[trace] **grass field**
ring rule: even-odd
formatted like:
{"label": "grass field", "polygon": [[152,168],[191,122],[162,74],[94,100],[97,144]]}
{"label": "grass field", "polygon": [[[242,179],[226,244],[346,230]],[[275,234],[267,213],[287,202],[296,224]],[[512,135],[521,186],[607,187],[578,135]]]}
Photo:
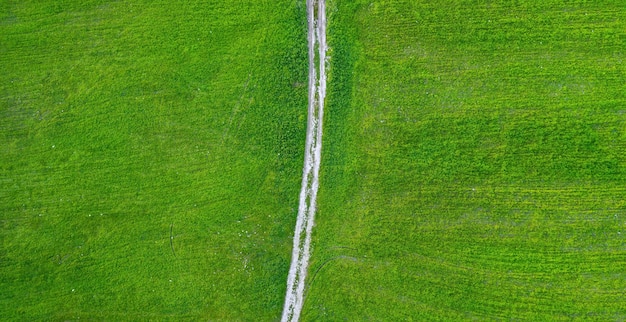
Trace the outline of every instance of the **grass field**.
{"label": "grass field", "polygon": [[[573,319],[626,320],[626,169],[626,4],[621,1],[498,1],[328,0],[330,64],[322,166],[314,242],[302,320],[568,320]],[[0,316],[5,320],[276,320],[281,316],[301,179],[307,102],[306,14],[304,1],[65,1],[1,1],[0,11]]]}
{"label": "grass field", "polygon": [[357,1],[329,0],[329,43],[331,60],[318,217],[303,320],[406,320],[516,319],[541,321],[578,319],[626,320],[626,92],[626,9],[624,1]]}
{"label": "grass field", "polygon": [[3,320],[178,320],[185,319],[272,320],[280,316],[291,251],[291,238],[300,186],[306,118],[307,66],[305,5],[298,1],[1,1],[0,6],[0,213],[2,247],[0,251],[0,315]]}

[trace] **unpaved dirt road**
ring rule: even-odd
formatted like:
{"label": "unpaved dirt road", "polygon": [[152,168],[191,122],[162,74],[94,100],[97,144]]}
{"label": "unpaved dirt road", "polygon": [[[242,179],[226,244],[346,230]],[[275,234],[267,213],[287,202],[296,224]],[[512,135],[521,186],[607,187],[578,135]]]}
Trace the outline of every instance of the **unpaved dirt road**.
{"label": "unpaved dirt road", "polygon": [[[298,321],[303,306],[305,283],[310,254],[311,233],[314,225],[314,217],[316,209],[316,200],[319,183],[319,171],[321,158],[322,138],[322,127],[324,103],[326,92],[326,53],[327,49],[326,38],[326,15],[325,0],[307,0],[308,39],[309,59],[309,85],[308,116],[302,184],[296,225],[295,227],[292,257],[287,283],[287,289],[282,317],[282,321]],[[319,54],[319,59],[316,64],[316,54]]]}

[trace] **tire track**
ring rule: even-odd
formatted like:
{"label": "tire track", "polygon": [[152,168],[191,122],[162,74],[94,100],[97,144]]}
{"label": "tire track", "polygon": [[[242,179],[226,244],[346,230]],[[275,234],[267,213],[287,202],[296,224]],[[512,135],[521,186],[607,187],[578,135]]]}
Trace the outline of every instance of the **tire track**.
{"label": "tire track", "polygon": [[[324,103],[326,92],[326,53],[327,49],[326,38],[326,17],[325,0],[307,0],[308,41],[309,57],[309,91],[307,128],[302,182],[297,219],[295,229],[291,263],[287,281],[287,288],[282,317],[282,321],[298,321],[303,306],[305,283],[310,255],[311,232],[314,224],[314,217],[316,209],[316,200],[319,183],[319,171],[321,158],[322,138],[322,127]],[[316,54],[319,54],[319,60],[316,62]],[[317,71],[319,68],[319,80]]]}

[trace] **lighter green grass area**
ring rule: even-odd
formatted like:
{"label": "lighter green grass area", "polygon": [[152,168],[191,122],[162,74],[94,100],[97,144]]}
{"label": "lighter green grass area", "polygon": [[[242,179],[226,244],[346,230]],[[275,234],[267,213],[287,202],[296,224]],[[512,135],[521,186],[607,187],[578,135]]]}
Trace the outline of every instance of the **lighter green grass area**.
{"label": "lighter green grass area", "polygon": [[182,320],[272,320],[280,316],[291,249],[291,240],[300,182],[306,119],[306,18],[304,5],[296,1],[92,1],[1,1],[0,6],[0,220],[0,317],[7,320]]}
{"label": "lighter green grass area", "polygon": [[329,40],[331,61],[319,205],[304,320],[466,320],[516,319],[541,321],[579,319],[626,320],[626,36],[626,14],[624,1],[357,1],[329,0]]}

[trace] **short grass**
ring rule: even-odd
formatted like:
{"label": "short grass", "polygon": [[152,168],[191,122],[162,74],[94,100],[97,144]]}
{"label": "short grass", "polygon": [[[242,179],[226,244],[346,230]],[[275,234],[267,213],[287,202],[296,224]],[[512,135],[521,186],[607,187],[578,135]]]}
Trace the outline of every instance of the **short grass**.
{"label": "short grass", "polygon": [[0,6],[0,112],[0,317],[7,320],[152,320],[185,319],[272,320],[280,316],[291,250],[291,238],[300,183],[306,116],[306,12],[301,1],[90,1],[1,1]]}
{"label": "short grass", "polygon": [[432,320],[489,319],[557,320],[581,319],[626,320],[626,42],[626,13],[623,1],[353,1],[333,0],[329,1],[331,74],[327,107],[319,209],[304,320]]}

